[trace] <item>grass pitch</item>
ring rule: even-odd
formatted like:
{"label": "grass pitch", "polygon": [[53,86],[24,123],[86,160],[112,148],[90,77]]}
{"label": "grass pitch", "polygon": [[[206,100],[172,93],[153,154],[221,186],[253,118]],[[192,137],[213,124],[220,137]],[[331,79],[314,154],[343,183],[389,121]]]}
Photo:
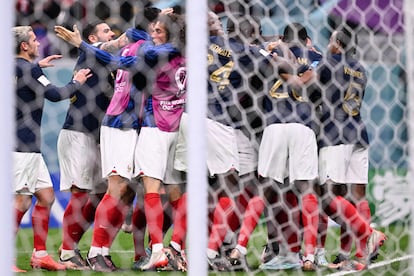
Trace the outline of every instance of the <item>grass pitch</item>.
{"label": "grass pitch", "polygon": [[[399,275],[411,275],[412,270],[411,265],[412,256],[409,253],[409,239],[410,229],[408,224],[401,222],[379,230],[384,231],[389,238],[381,249],[379,259],[367,270],[357,275]],[[347,273],[326,269],[321,269],[316,272],[303,272],[299,270],[283,271],[260,271],[258,267],[260,263],[260,255],[265,244],[266,230],[264,226],[260,225],[255,231],[249,244],[248,254],[247,258],[249,265],[252,269],[249,273],[244,272],[212,273],[208,275],[322,275],[347,275]],[[186,273],[178,272],[137,272],[130,269],[134,257],[132,235],[120,231],[111,249],[111,254],[114,261],[122,270],[112,274],[119,275],[182,275]],[[30,266],[30,258],[33,247],[33,241],[32,228],[20,229],[16,241],[16,262],[19,267],[29,271],[23,275],[68,275],[72,276],[79,275],[103,275],[103,273],[89,271],[83,272],[75,271],[53,272],[38,270],[32,270]],[[330,226],[326,243],[327,257],[329,261],[333,260],[334,256],[339,248],[339,228]],[[61,229],[57,228],[52,228],[49,232],[47,243],[48,253],[58,260],[57,250],[61,242]],[[79,245],[82,255],[85,256],[89,247],[91,238],[91,230],[89,230],[82,239]],[[169,233],[166,234],[166,241],[169,237]],[[348,275],[355,275],[355,273],[351,273]]]}

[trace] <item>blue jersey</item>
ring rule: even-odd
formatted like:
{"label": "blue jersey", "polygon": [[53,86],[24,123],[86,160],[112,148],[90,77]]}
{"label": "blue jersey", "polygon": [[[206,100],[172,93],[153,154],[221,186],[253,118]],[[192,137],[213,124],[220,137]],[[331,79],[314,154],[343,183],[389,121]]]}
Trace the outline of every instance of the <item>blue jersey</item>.
{"label": "blue jersey", "polygon": [[236,128],[249,127],[257,131],[261,128],[263,121],[263,115],[257,107],[264,89],[267,85],[268,78],[275,73],[273,67],[267,58],[260,53],[260,48],[255,46],[247,46],[238,40],[232,39],[225,40],[223,37],[215,36],[211,36],[208,52],[208,118],[229,126]]}
{"label": "blue jersey", "polygon": [[16,100],[15,104],[16,110],[16,144],[15,151],[20,152],[40,152],[41,140],[40,129],[44,103],[44,99],[56,102],[70,97],[80,86],[78,82],[72,82],[63,87],[57,87],[51,84],[38,64],[32,63],[22,58],[16,58],[15,62]]}
{"label": "blue jersey", "polygon": [[360,110],[367,82],[366,71],[356,59],[339,54],[329,56],[325,61],[323,61],[318,69],[318,74],[321,87],[322,99],[321,118],[320,118],[322,125],[320,139],[320,146],[328,146],[342,144],[360,144],[366,146],[369,144],[368,136],[366,128],[362,120]]}
{"label": "blue jersey", "polygon": [[[280,76],[276,77],[272,86],[268,92],[268,96],[264,104],[264,108],[269,115],[267,119],[267,125],[278,123],[298,123],[303,124],[311,128],[317,133],[318,131],[318,122],[315,113],[315,105],[312,100],[312,97],[308,96],[309,91],[305,86],[299,90],[294,89],[286,83],[285,83]],[[313,68],[322,58],[321,54],[313,50],[303,47],[294,46],[289,48],[295,57],[299,66],[294,73],[300,75],[311,68]],[[282,57],[282,52],[275,51]]]}
{"label": "blue jersey", "polygon": [[82,68],[93,68],[91,77],[87,79],[86,83],[79,89],[73,93],[70,99],[70,104],[65,121],[63,125],[63,129],[75,130],[93,135],[98,142],[100,125],[113,93],[114,78],[112,73],[106,67],[99,64],[96,60],[94,56],[88,55],[85,52],[81,51],[75,67],[76,71]]}

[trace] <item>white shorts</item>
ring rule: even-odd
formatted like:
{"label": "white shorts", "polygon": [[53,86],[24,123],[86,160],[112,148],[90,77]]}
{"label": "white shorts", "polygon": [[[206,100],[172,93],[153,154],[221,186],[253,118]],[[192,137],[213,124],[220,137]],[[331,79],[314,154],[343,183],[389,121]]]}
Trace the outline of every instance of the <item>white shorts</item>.
{"label": "white shorts", "polygon": [[235,132],[237,141],[240,168],[239,175],[241,176],[257,170],[258,158],[258,154],[254,144],[249,139],[246,135],[244,135],[242,131],[236,128]]}
{"label": "white shorts", "polygon": [[93,136],[77,131],[62,129],[59,134],[57,142],[57,149],[60,171],[60,191],[69,191],[72,186],[93,191],[93,193],[104,193],[107,187],[106,182],[102,179],[101,162],[101,158],[99,145],[96,141]]}
{"label": "white shorts", "polygon": [[346,145],[342,144],[341,145],[331,146],[321,148],[319,154],[319,160],[320,182],[322,184],[326,183],[327,180],[331,180],[335,183],[342,184],[368,184],[368,178],[369,162],[368,149],[359,145],[349,144]]}
{"label": "white shorts", "polygon": [[[222,174],[228,172],[232,169],[239,171],[240,169],[236,135],[235,130],[230,127],[206,118],[207,138],[207,166],[210,176],[213,176],[217,174]],[[187,171],[187,162],[186,158],[187,150],[187,145],[186,138],[187,132],[188,114],[183,113],[181,119],[177,145],[176,150],[176,158],[174,166],[177,170],[183,171]]]}
{"label": "white shorts", "polygon": [[36,192],[42,189],[54,187],[53,186],[50,175],[45,162],[41,153],[13,152],[13,164],[14,180],[13,182],[15,195],[16,194],[32,195]]}
{"label": "white shorts", "polygon": [[297,123],[288,123],[284,124],[274,124],[270,125],[265,128],[259,150],[258,172],[260,176],[271,178],[283,184],[284,178],[288,176],[291,183],[296,180],[315,180],[318,176],[318,163],[317,146],[315,134],[311,129],[304,125]]}
{"label": "white shorts", "polygon": [[136,129],[121,129],[104,126],[101,126],[100,140],[101,144],[102,176],[105,178],[112,175],[117,175],[131,180],[135,175],[136,161],[136,147],[138,140],[138,134]]}
{"label": "white shorts", "polygon": [[137,165],[137,173],[141,176],[147,176],[161,180],[165,184],[180,184],[185,183],[185,175],[181,172],[174,169],[173,167],[175,156],[175,150],[178,136],[178,132],[166,132],[154,127],[142,127],[139,136],[137,148],[137,154],[138,158]]}

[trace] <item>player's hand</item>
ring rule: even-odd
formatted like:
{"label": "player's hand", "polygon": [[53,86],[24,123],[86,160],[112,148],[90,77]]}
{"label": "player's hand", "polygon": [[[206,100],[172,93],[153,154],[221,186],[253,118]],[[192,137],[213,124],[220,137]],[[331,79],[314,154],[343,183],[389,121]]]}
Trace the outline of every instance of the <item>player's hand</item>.
{"label": "player's hand", "polygon": [[267,44],[266,49],[269,52],[273,52],[271,51],[278,47],[281,43],[281,41],[279,40],[277,41],[272,41]]}
{"label": "player's hand", "polygon": [[169,8],[162,9],[160,13],[162,15],[170,14],[174,13],[174,12],[173,8],[169,7]]}
{"label": "player's hand", "polygon": [[318,54],[321,54],[322,56],[322,53],[316,49],[316,48],[312,46],[313,47],[311,47],[308,49]]}
{"label": "player's hand", "polygon": [[80,84],[84,84],[88,78],[92,76],[90,69],[81,69],[74,75],[73,80],[74,80],[78,81]]}
{"label": "player's hand", "polygon": [[76,25],[73,26],[73,32],[69,30],[62,26],[58,26],[60,25],[54,27],[54,29],[57,36],[62,39],[74,46],[78,48],[79,48],[80,45],[82,41],[81,35]]}
{"label": "player's hand", "polygon": [[38,62],[38,63],[41,68],[52,67],[55,65],[51,63],[50,62],[56,59],[58,59],[62,58],[62,55],[52,55],[48,56]]}
{"label": "player's hand", "polygon": [[129,42],[129,40],[126,34],[127,33],[124,33],[116,39],[117,41],[117,45],[119,50],[120,49],[127,45]]}

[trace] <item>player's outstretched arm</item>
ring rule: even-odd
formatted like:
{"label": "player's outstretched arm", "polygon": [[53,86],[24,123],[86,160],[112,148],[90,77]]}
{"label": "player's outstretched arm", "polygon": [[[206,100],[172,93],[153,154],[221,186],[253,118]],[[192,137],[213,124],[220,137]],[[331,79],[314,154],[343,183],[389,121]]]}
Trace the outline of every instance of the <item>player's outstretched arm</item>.
{"label": "player's outstretched arm", "polygon": [[58,37],[64,40],[70,44],[78,48],[80,47],[82,40],[81,35],[76,25],[73,26],[74,31],[71,31],[62,26],[58,26],[60,25],[54,27],[55,32]]}
{"label": "player's outstretched arm", "polygon": [[101,50],[113,53],[119,50],[125,46],[129,43],[128,36],[127,38],[126,33],[124,33],[116,39],[102,43],[102,44],[100,47]]}
{"label": "player's outstretched arm", "polygon": [[174,9],[170,7],[164,9],[162,9],[160,13],[160,15],[170,14],[174,13]]}
{"label": "player's outstretched arm", "polygon": [[101,64],[105,66],[109,66],[110,70],[115,70],[121,68],[125,69],[130,67],[136,64],[137,56],[127,56],[125,57],[121,56],[119,57],[97,48],[83,41],[76,25],[73,26],[74,30],[73,32],[69,30],[62,26],[55,26],[55,31],[57,36],[62,39],[74,46],[84,51],[88,54],[94,55]]}
{"label": "player's outstretched arm", "polygon": [[86,80],[92,76],[90,69],[86,68],[85,69],[81,69],[77,72],[75,74],[72,81],[67,84],[67,85],[62,87],[58,87],[54,85],[49,81],[47,79],[44,75],[38,79],[43,79],[42,83],[38,80],[45,88],[44,93],[45,98],[52,102],[57,102],[66,99],[70,98],[77,89],[86,82]]}
{"label": "player's outstretched arm", "polygon": [[51,61],[62,58],[64,56],[60,55],[50,55],[39,61],[38,63],[41,68],[52,67],[55,65],[51,63]]}

